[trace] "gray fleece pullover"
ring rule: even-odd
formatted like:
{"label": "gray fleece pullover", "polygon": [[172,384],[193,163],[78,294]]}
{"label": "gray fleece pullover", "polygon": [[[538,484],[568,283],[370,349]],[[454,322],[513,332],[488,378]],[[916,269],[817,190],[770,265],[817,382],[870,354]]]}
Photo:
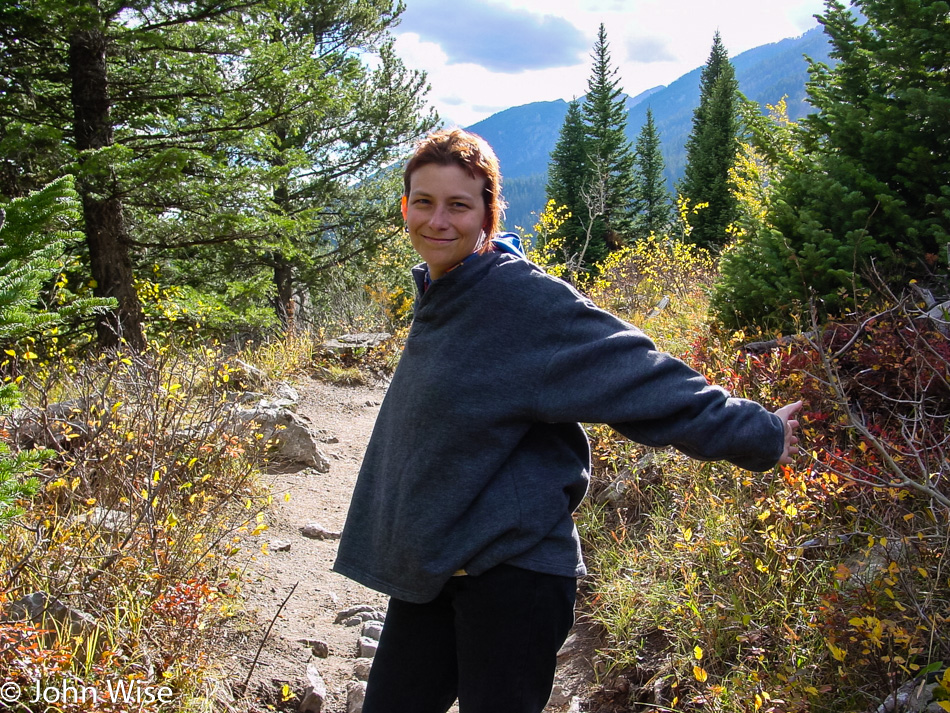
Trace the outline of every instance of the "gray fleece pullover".
{"label": "gray fleece pullover", "polygon": [[[672,446],[698,460],[724,460],[757,472],[773,467],[784,450],[783,422],[755,402],[734,398],[677,359],[658,351],[642,332],[597,307],[566,284],[519,257],[497,252],[475,256],[431,284],[417,299],[413,324],[401,359],[383,403],[358,477],[334,570],[395,598],[420,603],[432,600],[457,569],[476,576],[501,562],[555,575],[579,576],[585,573],[572,514],[586,492],[590,467],[589,446],[580,422],[609,424],[631,440],[651,446]],[[418,285],[426,268],[414,269]]]}

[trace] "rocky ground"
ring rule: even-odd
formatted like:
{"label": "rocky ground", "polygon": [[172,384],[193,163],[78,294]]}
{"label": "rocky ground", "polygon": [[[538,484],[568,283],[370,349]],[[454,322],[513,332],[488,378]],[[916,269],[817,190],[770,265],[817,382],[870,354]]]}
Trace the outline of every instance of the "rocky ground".
{"label": "rocky ground", "polygon": [[[357,620],[375,618],[373,611],[385,610],[386,598],[331,571],[337,544],[334,534],[342,529],[359,466],[385,391],[385,384],[362,386],[336,386],[303,376],[293,384],[301,396],[296,412],[311,421],[331,468],[323,474],[314,469],[279,469],[268,475],[274,499],[267,530],[244,544],[253,555],[247,563],[243,578],[244,610],[230,622],[225,645],[232,686],[239,689],[250,674],[248,691],[255,702],[243,707],[253,710],[299,710],[308,686],[325,689],[325,694],[311,697],[302,709],[327,713],[356,713],[359,709],[359,678],[365,676],[374,625]],[[565,647],[549,711],[589,710],[582,698],[590,676],[591,641],[580,625]],[[316,527],[309,537],[301,532],[308,524]],[[342,614],[357,607],[369,610],[346,616]],[[370,638],[360,639],[366,628]]]}

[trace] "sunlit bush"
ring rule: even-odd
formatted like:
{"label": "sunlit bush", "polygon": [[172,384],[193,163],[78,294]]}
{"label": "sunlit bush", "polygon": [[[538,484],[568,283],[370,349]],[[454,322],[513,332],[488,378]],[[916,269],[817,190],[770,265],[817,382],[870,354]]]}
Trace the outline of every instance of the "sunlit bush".
{"label": "sunlit bush", "polygon": [[[7,434],[20,448],[46,444],[58,451],[41,472],[41,489],[0,543],[0,595],[7,606],[34,592],[81,612],[83,626],[63,628],[55,617],[2,625],[0,640],[17,642],[22,655],[0,655],[0,679],[16,681],[63,681],[103,690],[118,680],[167,687],[174,693],[164,710],[183,710],[200,694],[214,646],[208,628],[231,608],[227,596],[236,586],[232,561],[242,532],[261,531],[268,497],[255,485],[259,461],[267,446],[251,427],[238,422],[232,412],[230,361],[216,348],[186,351],[165,345],[140,354],[108,354],[86,362],[37,363],[22,369],[18,380],[29,410],[16,413]],[[99,710],[132,710],[137,708],[116,704]],[[91,710],[83,705],[65,710]]]}
{"label": "sunlit bush", "polygon": [[[928,673],[943,678],[950,658],[950,582],[946,575],[948,488],[945,475],[950,411],[950,345],[911,304],[895,304],[887,312],[746,348],[750,336],[722,333],[706,324],[703,299],[696,298],[680,335],[651,319],[643,325],[662,347],[683,357],[715,383],[774,408],[802,397],[805,402],[801,429],[804,451],[795,465],[757,475],[722,464],[699,464],[673,452],[657,452],[625,441],[605,426],[588,427],[596,459],[592,489],[579,519],[592,576],[583,593],[589,615],[605,633],[597,667],[606,683],[602,697],[631,710],[650,710],[659,705],[682,711],[862,712],[873,709],[906,682]],[[614,310],[623,307],[620,289],[606,290]]]}

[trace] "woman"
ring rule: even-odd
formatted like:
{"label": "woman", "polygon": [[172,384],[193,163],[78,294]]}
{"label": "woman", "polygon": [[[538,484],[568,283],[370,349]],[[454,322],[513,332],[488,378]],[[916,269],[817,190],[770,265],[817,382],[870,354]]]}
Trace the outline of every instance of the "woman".
{"label": "woman", "polygon": [[503,206],[498,161],[488,144],[470,132],[438,131],[422,141],[405,169],[402,208],[410,241],[425,262],[412,270],[418,290],[413,322],[400,363],[382,406],[356,486],[334,570],[392,597],[368,684],[363,713],[444,713],[458,697],[462,713],[539,713],[550,695],[558,651],[572,625],[576,578],[585,573],[572,514],[587,489],[591,453],[580,422],[606,422],[631,439],[652,446],[672,446],[697,459],[727,461],[758,472],[790,461],[796,451],[799,402],[770,413],[754,402],[733,398],[674,357],[658,352],[645,334],[598,308],[567,285],[529,263],[512,242],[495,239]]}

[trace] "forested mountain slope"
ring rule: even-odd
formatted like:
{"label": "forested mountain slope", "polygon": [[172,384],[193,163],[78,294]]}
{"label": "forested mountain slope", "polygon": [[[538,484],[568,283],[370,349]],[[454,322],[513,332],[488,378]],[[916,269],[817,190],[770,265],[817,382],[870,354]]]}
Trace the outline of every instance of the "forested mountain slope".
{"label": "forested mountain slope", "polygon": [[[565,100],[533,103],[504,110],[467,128],[485,137],[498,153],[506,181],[505,195],[509,202],[506,225],[530,228],[534,221],[532,213],[542,210],[545,200],[545,170],[569,105]],[[796,120],[809,112],[805,89],[808,78],[808,57],[818,62],[829,63],[829,45],[821,27],[817,26],[801,36],[754,48],[732,58],[741,93],[764,107],[786,97],[790,119]],[[668,85],[654,88],[628,99],[628,135],[633,143],[644,122],[647,108],[651,108],[661,139],[667,179],[671,188],[681,176],[685,165],[685,143],[691,127],[693,112],[699,101],[699,79],[702,68],[697,68]]]}

